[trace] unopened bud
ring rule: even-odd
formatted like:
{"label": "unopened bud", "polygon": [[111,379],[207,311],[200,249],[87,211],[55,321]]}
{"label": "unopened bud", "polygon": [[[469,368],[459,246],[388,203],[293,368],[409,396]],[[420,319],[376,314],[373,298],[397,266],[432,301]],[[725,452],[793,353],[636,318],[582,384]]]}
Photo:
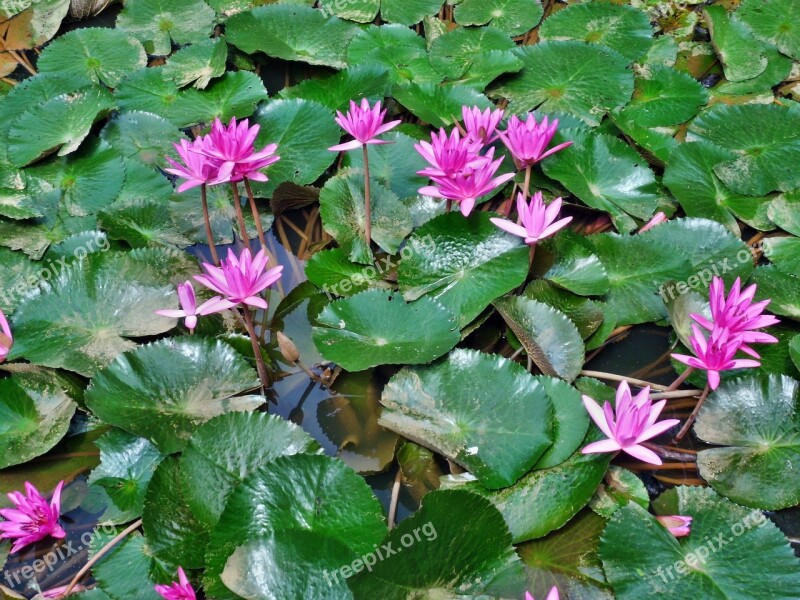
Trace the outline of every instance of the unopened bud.
{"label": "unopened bud", "polygon": [[281,332],[277,332],[277,337],[279,349],[282,355],[288,362],[293,363],[297,362],[299,360],[300,356],[299,352],[297,348],[290,338]]}

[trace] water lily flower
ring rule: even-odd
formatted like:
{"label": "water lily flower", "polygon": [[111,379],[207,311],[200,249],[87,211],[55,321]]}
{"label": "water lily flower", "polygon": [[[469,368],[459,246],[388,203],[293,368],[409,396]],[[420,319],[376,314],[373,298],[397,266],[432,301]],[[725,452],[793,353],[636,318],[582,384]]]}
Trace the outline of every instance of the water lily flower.
{"label": "water lily flower", "polygon": [[226,128],[218,117],[213,124],[210,133],[203,138],[202,144],[198,148],[207,156],[220,162],[218,173],[212,184],[216,184],[241,181],[245,178],[254,181],[267,181],[268,177],[260,170],[278,161],[280,157],[275,155],[277,144],[269,144],[257,152],[253,146],[261,127],[257,124],[251,127],[247,118],[237,124],[237,119],[233,117]]}
{"label": "water lily flower", "polygon": [[756,330],[776,324],[780,322],[775,316],[762,314],[770,300],[752,303],[757,287],[755,283],[741,291],[741,279],[737,277],[726,299],[724,282],[721,277],[714,276],[709,291],[709,295],[712,320],[710,321],[700,314],[695,313],[689,314],[699,325],[710,332],[715,328],[725,328],[733,335],[741,335],[740,350],[755,358],[760,358],[759,354],[748,345],[752,343],[777,343],[778,339],[771,335]]}
{"label": "water lily flower", "polygon": [[664,212],[658,212],[644,225],[640,228],[638,232],[642,233],[668,220]]}
{"label": "water lily flower", "polygon": [[169,157],[165,158],[173,167],[164,170],[169,173],[185,180],[177,189],[179,193],[191,188],[206,184],[211,184],[218,178],[221,162],[204,154],[205,144],[204,138],[199,138],[191,142],[183,138],[179,144],[173,144],[183,164]]}
{"label": "water lily flower", "polygon": [[528,113],[527,119],[523,122],[516,115],[512,115],[505,131],[499,133],[500,138],[510,151],[518,169],[524,169],[531,166],[552,154],[571,145],[571,141],[565,142],[550,149],[546,150],[556,132],[558,125],[558,119],[549,122],[546,116],[538,124],[533,113]]}
{"label": "water lily flower", "polygon": [[490,148],[485,157],[487,162],[479,166],[466,169],[462,172],[450,177],[432,176],[431,180],[437,185],[424,187],[419,189],[420,194],[459,202],[461,212],[465,217],[470,214],[479,198],[493,192],[499,187],[514,177],[513,173],[493,177],[503,160],[503,156],[493,161],[494,148]]}
{"label": "water lily flower", "polygon": [[[547,596],[546,600],[559,600],[559,593],[557,587],[553,586]],[[535,598],[528,592],[526,592],[525,600],[535,600]]]}
{"label": "water lily flower", "polygon": [[655,518],[677,538],[688,536],[690,533],[691,525],[693,518],[688,516],[674,515],[669,516],[658,516]]}
{"label": "water lily flower", "polygon": [[640,444],[645,441],[658,436],[679,423],[679,419],[669,419],[656,423],[656,422],[667,400],[663,400],[653,404],[649,397],[650,387],[644,387],[634,399],[627,382],[621,382],[616,394],[616,409],[612,408],[609,402],[605,402],[602,409],[590,396],[582,395],[583,403],[593,420],[608,439],[591,443],[582,449],[582,454],[614,452],[622,451],[638,459],[651,464],[659,465],[663,463],[656,453]]}
{"label": "water lily flower", "polygon": [[154,311],[159,315],[172,318],[185,318],[184,325],[192,332],[197,325],[198,317],[220,312],[227,309],[232,308],[235,304],[218,296],[214,297],[197,307],[195,293],[192,285],[190,281],[178,285],[177,290],[181,308],[180,310],[172,310],[166,309]]}
{"label": "water lily flower", "polygon": [[15,553],[28,545],[39,541],[49,536],[55,538],[66,538],[66,533],[59,523],[61,494],[65,482],[62,481],[56,486],[50,504],[31,483],[25,482],[26,495],[16,491],[9,493],[8,497],[14,503],[15,508],[0,509],[0,514],[5,520],[0,523],[0,539],[16,539],[10,551]]}
{"label": "water lily flower", "polygon": [[166,585],[155,585],[154,588],[157,593],[167,600],[196,600],[195,592],[186,575],[182,567],[178,567],[178,575],[179,581]]}
{"label": "water lily flower", "polygon": [[458,129],[454,129],[449,136],[443,128],[436,133],[432,133],[430,142],[422,141],[414,146],[417,151],[430,165],[416,174],[428,177],[454,177],[466,169],[479,167],[487,162],[487,158],[479,154],[482,149],[482,144],[462,137]]}
{"label": "water lily flower", "polygon": [[732,334],[726,327],[714,327],[707,341],[703,332],[696,324],[692,324],[693,335],[688,339],[696,356],[691,356],[679,354],[671,354],[672,358],[693,368],[706,370],[709,385],[712,390],[716,390],[720,382],[720,372],[728,370],[761,366],[758,361],[747,359],[734,359],[736,352],[741,348],[742,340],[742,334]]}
{"label": "water lily flower", "polygon": [[506,219],[496,218],[490,219],[496,226],[514,235],[524,238],[526,244],[533,245],[539,241],[553,235],[568,224],[573,218],[569,217],[556,221],[562,202],[562,198],[557,198],[548,207],[544,204],[541,192],[537,192],[531,199],[529,203],[525,201],[525,194],[519,193],[517,197],[517,212],[522,222],[522,226]]}
{"label": "water lily flower", "polygon": [[477,106],[473,107],[462,106],[462,119],[464,123],[464,128],[467,134],[467,139],[474,142],[478,142],[482,145],[490,144],[498,138],[497,128],[504,116],[504,111],[501,109],[491,110],[489,107],[482,112]]}
{"label": "water lily flower", "polygon": [[355,101],[350,100],[350,108],[346,115],[338,111],[335,120],[346,132],[355,138],[351,141],[331,147],[328,150],[338,152],[359,148],[365,145],[386,144],[390,142],[377,139],[378,136],[389,131],[401,123],[400,119],[384,124],[387,111],[381,109],[381,101],[377,102],[374,107],[370,107],[369,101],[365,97],[358,106]]}
{"label": "water lily flower", "polygon": [[283,267],[278,266],[264,272],[269,258],[263,248],[253,258],[249,249],[245,247],[238,258],[230,248],[226,260],[222,261],[220,268],[208,263],[203,264],[206,275],[194,276],[194,279],[206,287],[220,294],[234,305],[243,304],[264,309],[268,308],[267,302],[258,295],[281,278]]}
{"label": "water lily flower", "polygon": [[2,310],[0,310],[0,363],[4,362],[9,354],[13,345],[13,335],[9,324]]}

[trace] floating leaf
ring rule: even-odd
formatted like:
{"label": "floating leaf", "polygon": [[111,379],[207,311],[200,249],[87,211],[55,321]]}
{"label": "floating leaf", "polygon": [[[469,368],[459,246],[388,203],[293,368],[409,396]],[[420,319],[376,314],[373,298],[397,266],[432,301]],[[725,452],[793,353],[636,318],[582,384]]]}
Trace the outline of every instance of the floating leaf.
{"label": "floating leaf", "polygon": [[800,272],[800,238],[792,237],[772,237],[764,240],[763,247],[764,255],[780,270],[788,274],[793,275]]}
{"label": "floating leaf", "polygon": [[157,115],[146,112],[133,111],[119,114],[116,118],[110,120],[103,129],[100,137],[107,142],[124,157],[136,160],[149,165],[167,165],[164,156],[175,152],[172,145],[184,136],[172,123]]}
{"label": "floating leaf", "polygon": [[59,37],[44,49],[37,62],[40,73],[57,73],[81,79],[88,83],[101,83],[113,88],[129,72],[145,66],[147,61],[144,49],[139,42],[118,29],[100,28],[84,28],[71,31]]}
{"label": "floating leaf", "polygon": [[318,325],[313,328],[314,343],[324,357],[351,371],[358,371],[382,364],[416,364],[427,363],[441,356],[453,347],[459,340],[457,325],[452,314],[440,304],[427,297],[408,305],[399,294],[369,289],[350,298],[335,301],[325,307],[317,318]]}
{"label": "floating leaf", "polygon": [[117,28],[140,40],[149,54],[166,55],[170,53],[172,42],[179,44],[193,43],[210,37],[215,21],[215,13],[203,0],[128,0],[119,14],[116,22]]}
{"label": "floating leaf", "polygon": [[526,297],[533,299],[553,307],[566,315],[575,325],[580,333],[582,338],[586,339],[599,327],[603,320],[603,312],[597,303],[591,300],[561,289],[542,279],[536,279],[527,286],[524,293]]}
{"label": "floating leaf", "polygon": [[259,397],[234,398],[235,394],[258,388],[258,382],[254,372],[245,359],[225,343],[205,338],[182,337],[162,340],[136,349],[119,357],[116,362],[96,374],[85,394],[87,406],[103,421],[150,440],[164,453],[180,451],[186,444],[195,429],[213,417],[226,412],[253,409],[264,401]]}
{"label": "floating leaf", "polygon": [[575,40],[602,45],[618,52],[630,61],[639,60],[646,54],[653,42],[653,32],[650,20],[645,12],[631,6],[614,4],[607,2],[595,2],[591,3],[570,5],[547,18],[542,24],[539,34],[541,40]]}
{"label": "floating leaf", "polygon": [[758,37],[767,42],[776,45],[781,52],[800,61],[800,29],[797,24],[800,20],[800,7],[792,0],[744,0],[736,13],[737,17],[749,25]]}
{"label": "floating leaf", "polygon": [[385,388],[381,402],[384,406],[379,423],[403,436],[426,446],[463,466],[471,472],[490,490],[512,485],[534,465],[552,443],[552,408],[544,387],[517,364],[500,357],[469,350],[456,349],[446,359],[428,367],[406,368],[392,378]]}
{"label": "floating leaf", "polygon": [[440,302],[458,317],[460,326],[466,325],[481,313],[492,301],[522,284],[528,269],[528,250],[517,238],[505,233],[489,221],[491,214],[478,211],[466,218],[455,212],[436,217],[418,229],[407,242],[410,255],[399,264],[398,282],[405,298],[412,301],[425,295]]}
{"label": "floating leaf", "polygon": [[642,481],[635,473],[616,466],[611,466],[605,478],[604,483],[600,485],[589,505],[591,509],[604,518],[609,518],[620,508],[631,502],[635,502],[647,510],[651,501],[647,489]]}
{"label": "floating leaf", "polygon": [[723,65],[726,79],[735,82],[752,79],[764,72],[767,66],[767,60],[764,47],[755,37],[751,29],[744,23],[738,20],[735,15],[729,15],[724,6],[707,6],[704,11],[706,21],[710,29],[712,41]]}
{"label": "floating leaf", "polygon": [[461,119],[461,106],[476,106],[483,110],[494,106],[483,94],[468,87],[444,87],[438,84],[430,83],[419,85],[413,83],[396,86],[393,90],[393,97],[422,121],[436,127],[448,126]]}
{"label": "floating leaf", "polygon": [[544,241],[537,245],[537,252],[539,257],[548,252],[552,257],[552,262],[541,277],[560,287],[580,295],[601,295],[606,293],[610,286],[606,270],[594,252],[592,246],[581,236],[569,230],[563,230],[554,238]]}
{"label": "floating leaf", "polygon": [[31,261],[25,254],[0,247],[0,268],[2,268],[4,280],[3,288],[0,292],[0,308],[8,318],[12,314],[20,300],[25,294],[38,288],[38,283],[41,278],[41,274],[46,268],[48,277],[53,263],[49,262],[44,264]]}
{"label": "floating leaf", "polygon": [[689,75],[664,66],[652,66],[635,79],[633,96],[630,103],[621,111],[624,119],[631,121],[640,127],[660,127],[680,124],[695,116],[699,110],[708,100],[708,95],[704,87]]}
{"label": "floating leaf", "polygon": [[110,239],[123,240],[135,248],[161,245],[168,246],[177,246],[183,248],[192,245],[192,241],[183,235],[172,222],[170,216],[170,207],[167,203],[157,200],[136,199],[127,201],[116,202],[100,213],[98,223],[107,233]]}
{"label": "floating leaf", "polygon": [[163,76],[173,81],[180,87],[193,83],[195,88],[200,89],[206,88],[211,79],[224,75],[228,51],[225,39],[221,37],[204,40],[181,49],[174,53],[163,68]]}
{"label": "floating leaf", "polygon": [[586,411],[582,409],[582,402],[580,393],[567,383],[555,378],[542,375],[534,377],[543,386],[553,408],[554,437],[553,444],[542,456],[535,465],[535,469],[544,469],[559,465],[568,459],[578,449],[586,435],[589,428],[589,417]]}
{"label": "floating leaf", "polygon": [[[151,576],[154,560],[147,551],[144,538],[139,532],[134,532],[110,549],[101,561],[93,568],[92,573],[98,584],[98,588],[104,592],[113,600],[164,600],[154,589],[155,582]],[[113,538],[96,532],[92,538],[92,551],[96,553]],[[104,600],[101,598],[91,600]]]}
{"label": "floating leaf", "polygon": [[800,566],[787,541],[777,528],[759,512],[736,505],[718,496],[712,489],[696,487],[679,487],[666,493],[671,505],[669,514],[677,514],[693,517],[692,531],[689,537],[678,540],[648,512],[636,503],[629,503],[613,515],[602,537],[600,551],[604,571],[618,598],[624,600],[658,597],[670,600],[684,599],[702,589],[707,599],[745,598],[763,600],[786,596],[786,590],[795,589],[800,583]]}
{"label": "floating leaf", "polygon": [[628,60],[616,52],[605,47],[574,41],[548,41],[519,49],[518,54],[525,66],[518,74],[509,76],[500,85],[493,88],[493,95],[506,98],[510,101],[509,108],[513,113],[522,113],[536,108],[545,113],[563,111],[577,116],[590,125],[597,126],[605,113],[624,106],[630,99],[633,91],[633,73],[628,67]]}
{"label": "floating leaf", "polygon": [[295,86],[283,89],[280,93],[281,98],[299,98],[314,101],[332,110],[339,110],[346,111],[349,107],[349,102],[355,98],[366,98],[372,103],[383,99],[387,94],[389,83],[389,73],[386,68],[378,65],[367,64],[353,66],[321,79],[308,79]]}
{"label": "floating leaf", "polygon": [[753,274],[752,282],[758,285],[756,296],[758,300],[772,299],[769,306],[770,312],[800,320],[800,278],[777,269],[773,264],[757,268]]}
{"label": "floating leaf", "polygon": [[459,24],[467,26],[488,24],[512,36],[523,34],[537,25],[542,18],[544,12],[541,3],[537,0],[464,0],[455,7],[455,19]]}
{"label": "floating leaf", "polygon": [[380,274],[374,265],[365,266],[351,262],[341,247],[329,250],[324,250],[314,253],[307,263],[305,269],[307,278],[327,294],[338,296],[349,296],[355,293],[366,290],[370,284],[378,279]]}
{"label": "floating leaf", "polygon": [[739,82],[726,82],[716,86],[714,90],[725,94],[742,95],[758,93],[771,93],[770,88],[787,79],[791,71],[793,63],[792,59],[782,54],[772,46],[765,46],[764,53],[767,61],[767,65],[763,73],[752,79]]}
{"label": "floating leaf", "polygon": [[[178,97],[171,120],[181,126],[198,123],[212,123],[216,117],[227,123],[232,117],[242,118],[250,116],[258,103],[267,98],[267,92],[259,76],[246,71],[225,73],[202,90],[192,88],[181,92]],[[274,132],[265,132],[265,135],[275,136]]]}
{"label": "floating leaf", "polygon": [[391,82],[439,83],[442,77],[430,64],[424,40],[411,29],[398,25],[386,25],[380,27],[370,26],[354,37],[347,49],[347,62],[350,67],[370,64],[388,69]]}
{"label": "floating leaf", "polygon": [[767,213],[769,218],[782,229],[800,237],[800,189],[777,196],[768,206]]}
{"label": "floating leaf", "polygon": [[[391,190],[399,198],[404,199],[417,195],[418,189],[428,184],[428,179],[416,174],[428,165],[414,147],[418,140],[397,131],[392,131],[380,137],[389,144],[373,145],[369,148],[369,166],[371,179]],[[363,152],[360,148],[346,153],[342,164],[363,171]]]}

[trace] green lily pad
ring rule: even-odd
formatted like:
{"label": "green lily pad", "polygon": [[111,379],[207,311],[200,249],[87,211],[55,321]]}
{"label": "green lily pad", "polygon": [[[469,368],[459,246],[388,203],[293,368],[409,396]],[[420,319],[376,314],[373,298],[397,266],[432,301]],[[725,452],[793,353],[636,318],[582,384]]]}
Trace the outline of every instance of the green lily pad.
{"label": "green lily pad", "polygon": [[763,600],[786,597],[788,591],[800,585],[800,566],[787,540],[775,526],[759,512],[729,502],[708,488],[680,487],[666,493],[669,504],[669,513],[693,517],[691,534],[680,541],[642,507],[632,502],[615,512],[603,534],[600,550],[604,571],[618,598],[624,600],[658,597],[670,600],[684,599],[702,590],[703,597],[712,600],[726,600],[732,598]]}
{"label": "green lily pad", "polygon": [[708,6],[704,11],[706,21],[710,29],[712,41],[723,65],[726,80],[737,82],[752,79],[763,73],[767,66],[767,60],[764,47],[755,37],[751,29],[733,15],[729,15],[724,6]]}
{"label": "green lily pad", "polygon": [[800,334],[794,336],[791,340],[789,344],[789,350],[790,356],[796,368],[800,371]]}
{"label": "green lily pad", "polygon": [[271,100],[260,106],[250,121],[262,126],[255,146],[260,147],[277,142],[280,161],[270,166],[267,173],[271,181],[264,183],[255,183],[252,188],[258,197],[270,197],[280,183],[290,182],[300,185],[312,184],[336,160],[336,154],[326,149],[338,143],[341,136],[341,130],[335,122],[332,111],[315,102],[301,99]]}
{"label": "green lily pad", "polygon": [[0,468],[24,463],[50,450],[66,434],[76,406],[72,399],[65,389],[65,382],[52,372],[43,372],[34,371],[27,373],[22,373],[0,380],[0,457]]}
{"label": "green lily pad", "polygon": [[637,149],[650,164],[662,166],[668,162],[670,154],[680,143],[673,137],[679,128],[675,126],[667,127],[643,127],[635,123],[623,110],[612,114],[611,119],[618,129],[635,143]]}
{"label": "green lily pad", "polygon": [[326,592],[329,598],[349,598],[346,582],[331,579],[330,572],[373,550],[385,534],[386,527],[380,505],[363,479],[340,461],[327,457],[300,454],[277,459],[248,476],[232,493],[216,528],[212,534],[207,554],[204,587],[209,596],[222,600],[242,597],[259,598],[304,598]]}
{"label": "green lily pad", "polygon": [[540,29],[540,40],[575,40],[602,45],[618,52],[632,62],[640,59],[646,54],[653,42],[653,30],[646,12],[630,6],[613,4],[608,1],[571,5],[544,20]]}
{"label": "green lily pad", "polygon": [[140,347],[119,357],[117,361],[95,375],[85,395],[87,405],[93,413],[104,421],[152,441],[164,454],[180,451],[187,443],[194,430],[213,417],[231,411],[251,410],[263,403],[263,398],[256,396],[234,397],[238,394],[259,387],[254,371],[245,359],[225,343],[204,338],[182,337],[163,340]]}
{"label": "green lily pad", "polygon": [[457,211],[436,217],[418,229],[409,239],[406,246],[410,255],[402,261],[398,270],[398,282],[405,298],[411,300],[427,296],[440,302],[458,317],[460,326],[466,325],[480,314],[492,301],[522,284],[528,269],[528,249],[519,239],[504,232],[490,222],[490,213],[476,211],[466,219]]}
{"label": "green lily pad", "polygon": [[800,7],[792,0],[744,0],[735,14],[750,26],[757,36],[763,40],[778,47],[781,52],[795,59],[800,61],[800,28],[798,24],[800,20]]}
{"label": "green lily pad", "polygon": [[365,266],[351,262],[344,251],[340,248],[316,252],[307,262],[305,271],[308,280],[331,296],[349,296],[367,289],[371,283],[380,278],[380,273],[376,267],[372,265]]}
{"label": "green lily pad", "polygon": [[510,76],[493,89],[491,96],[507,98],[511,112],[520,113],[536,109],[546,114],[560,111],[578,116],[589,125],[597,126],[605,113],[622,107],[630,100],[634,89],[633,72],[628,68],[629,60],[607,47],[575,41],[548,41],[520,48],[517,52],[525,66],[518,74]]}
{"label": "green lily pad", "polygon": [[380,9],[382,20],[391,23],[397,23],[403,25],[413,25],[418,23],[425,17],[438,12],[442,4],[442,0],[352,0],[342,3],[333,2],[325,7],[341,18],[363,23],[369,23],[374,21]]}
{"label": "green lily pad", "polygon": [[146,491],[149,483],[157,467],[164,457],[152,443],[145,439],[115,428],[105,434],[94,443],[100,449],[100,465],[93,470],[87,483],[102,488],[111,503],[102,516],[104,522],[123,524],[131,521],[141,516]]}
{"label": "green lily pad", "polygon": [[[352,261],[368,264],[372,262],[372,253],[366,238],[366,225],[364,177],[360,171],[348,170],[330,179],[323,188],[320,195],[320,213],[325,230],[334,237]],[[372,181],[370,193],[371,219],[371,239],[387,252],[395,254],[412,228],[412,219],[408,208],[388,189],[382,185]]]}
{"label": "green lily pad", "polygon": [[168,62],[163,68],[163,76],[175,82],[180,88],[192,83],[196,89],[205,89],[211,80],[224,74],[228,52],[225,38],[211,38],[191,45],[177,51],[170,57]]}
{"label": "green lily pad", "polygon": [[774,510],[796,505],[800,500],[800,483],[792,475],[800,460],[800,385],[796,380],[780,375],[750,375],[725,382],[711,394],[702,408],[695,426],[695,433],[706,442],[724,447],[701,450],[697,458],[700,474],[716,491],[737,503],[761,509]]}
{"label": "green lily pad", "polygon": [[116,202],[100,213],[98,223],[107,233],[110,239],[123,240],[135,248],[161,245],[166,246],[177,246],[183,248],[192,245],[192,241],[183,235],[172,222],[170,218],[169,205],[160,200],[133,200],[131,201]]}
{"label": "green lily pad", "polygon": [[[226,22],[226,37],[228,42],[245,52],[251,54],[259,51],[277,58],[343,69],[346,65],[345,55],[348,44],[359,31],[355,25],[323,13],[308,6],[284,4],[271,4],[235,14]],[[307,35],[313,31],[315,35]]]}
{"label": "green lily pad", "polygon": [[176,292],[161,268],[175,268],[180,264],[167,255],[146,255],[118,252],[92,253],[84,260],[75,261],[56,271],[50,280],[41,282],[42,293],[26,297],[19,305],[13,317],[15,343],[12,352],[14,357],[23,357],[36,364],[70,370],[91,377],[120,354],[136,346],[129,338],[158,335],[174,327],[175,320],[155,315],[152,311],[176,305]]}
{"label": "green lily pad", "polygon": [[493,304],[522,344],[528,355],[544,374],[560,377],[570,382],[579,374],[584,361],[584,347],[582,339],[575,325],[562,313],[545,304],[521,296],[503,297]]}
{"label": "green lily pad", "polygon": [[740,194],[760,196],[775,190],[788,191],[800,186],[800,173],[791,167],[800,160],[800,108],[775,105],[750,104],[734,106],[717,105],[700,115],[691,125],[689,131],[691,138],[708,141],[735,152],[736,158],[716,165],[713,170],[732,191]]}
{"label": "green lily pad", "polygon": [[800,189],[794,191],[779,195],[771,201],[767,208],[767,213],[769,218],[782,229],[795,235],[800,237]]}
{"label": "green lily pad", "polygon": [[174,123],[180,125],[183,118],[177,109],[176,104],[179,94],[178,86],[173,80],[164,77],[164,67],[147,67],[127,74],[119,83],[114,92],[120,110],[128,112],[140,111],[157,115]]}
{"label": "green lily pad", "polygon": [[122,113],[107,123],[101,132],[101,137],[126,159],[133,159],[149,165],[168,166],[163,156],[174,153],[173,144],[185,137],[176,126],[163,117],[148,112],[133,111]]}
{"label": "green lily pad", "polygon": [[520,35],[535,27],[541,20],[543,15],[543,8],[539,0],[464,0],[456,5],[454,15],[455,19],[459,24],[467,26],[480,25],[489,25],[502,31],[511,36]]}
{"label": "green lily pad", "polygon": [[493,103],[481,93],[468,87],[445,87],[435,83],[417,84],[411,83],[394,86],[393,93],[396,100],[422,121],[434,127],[442,127],[449,126],[461,119],[461,106],[478,106],[481,110],[494,107]]}
{"label": "green lily pad", "polygon": [[246,71],[226,72],[203,89],[191,88],[180,92],[170,119],[180,126],[199,123],[211,123],[216,117],[227,123],[232,117],[242,118],[250,116],[259,102],[266,99],[268,95],[263,83],[258,75]]}
{"label": "green lily pad", "polygon": [[9,156],[13,164],[19,167],[25,166],[56,150],[60,157],[76,150],[88,134],[94,122],[114,107],[113,97],[106,89],[92,86],[75,92],[58,95],[43,103],[30,106],[13,123],[9,131]]}
{"label": "green lily pad", "polygon": [[[406,368],[392,378],[385,388],[381,402],[384,406],[379,424],[431,449],[462,465],[471,472],[490,490],[511,486],[537,462],[552,443],[552,407],[544,387],[519,365],[503,358],[469,350],[456,349],[444,360],[428,367]],[[468,378],[471,382],[469,386],[462,385]]]}
{"label": "green lily pad", "polygon": [[322,453],[319,444],[297,426],[279,417],[260,413],[246,413],[236,412],[215,417],[197,429],[190,438],[181,456],[181,471],[185,485],[185,501],[199,521],[210,528],[216,525],[231,492],[246,478],[256,470],[279,457],[302,453],[309,454]]}
{"label": "green lily pad", "polygon": [[[153,586],[156,582],[151,574],[155,561],[147,550],[144,537],[138,532],[134,532],[111,548],[101,561],[92,569],[92,573],[98,584],[98,588],[113,600],[163,600],[162,596],[155,591]],[[114,537],[96,532],[92,538],[92,552],[96,553]]]}
{"label": "green lily pad", "polygon": [[764,240],[763,247],[764,255],[780,270],[790,275],[800,273],[800,238],[792,237],[772,237]]}
{"label": "green lily pad", "polygon": [[534,377],[543,386],[553,408],[554,438],[553,444],[542,456],[535,465],[535,469],[544,469],[556,466],[567,460],[581,444],[589,429],[589,415],[582,408],[581,394],[572,386],[556,378],[542,375]]}
{"label": "green lily pad", "polygon": [[367,64],[353,66],[321,79],[308,79],[294,86],[282,90],[279,95],[287,99],[296,98],[308,100],[318,103],[332,110],[346,111],[349,107],[349,102],[355,98],[366,98],[372,103],[383,99],[387,94],[389,83],[389,71],[384,67],[379,65]]}
{"label": "green lily pad", "polygon": [[764,54],[767,61],[767,65],[763,73],[752,79],[739,82],[726,82],[716,86],[714,90],[725,94],[742,95],[761,93],[771,93],[771,88],[781,82],[787,80],[794,63],[791,58],[782,54],[774,47],[769,45],[764,47]]}
{"label": "green lily pad", "polygon": [[355,599],[380,598],[384,600],[402,600],[410,597],[427,598],[519,598],[525,589],[521,563],[511,544],[511,537],[498,512],[484,499],[463,491],[449,490],[432,492],[425,497],[421,509],[390,532],[382,542],[381,549],[389,548],[398,551],[380,561],[374,552],[371,557],[377,563],[366,570],[362,567],[350,583]]}
{"label": "green lily pad", "polygon": [[587,296],[604,294],[608,292],[610,285],[606,270],[594,252],[591,244],[586,241],[584,237],[568,230],[564,230],[551,240],[547,240],[537,245],[537,256],[541,257],[545,253],[550,254],[553,260],[545,259],[551,263],[541,277],[560,287],[577,294]]}
{"label": "green lily pad", "polygon": [[203,0],[128,0],[119,14],[116,21],[117,28],[140,40],[149,54],[165,55],[170,54],[172,43],[183,44],[197,42],[210,36],[215,24],[215,13]]}
{"label": "green lily pad", "polygon": [[657,209],[660,197],[658,184],[653,173],[635,150],[619,139],[608,135],[566,129],[561,135],[574,141],[573,145],[547,158],[542,164],[545,174],[558,181],[590,207],[609,213],[619,231],[625,234],[639,226],[630,216],[645,220],[649,219]]}
{"label": "green lily pad", "polygon": [[118,29],[100,28],[83,28],[71,31],[57,38],[44,49],[37,62],[40,73],[57,73],[81,79],[88,83],[101,83],[113,88],[129,72],[145,66],[147,59],[144,49],[139,42]]}
{"label": "green lily pad", "polygon": [[318,325],[313,328],[313,339],[318,350],[326,359],[337,363],[347,370],[358,371],[382,364],[418,364],[431,362],[451,349],[460,339],[454,316],[439,303],[427,297],[408,305],[399,294],[375,290],[367,290],[352,297],[335,301],[326,306],[317,318]]}
{"label": "green lily pad", "polygon": [[603,482],[597,490],[589,505],[594,512],[605,518],[609,518],[620,508],[631,502],[635,502],[647,510],[651,501],[647,489],[642,481],[635,473],[616,466],[611,466]]}
{"label": "green lily pad", "polygon": [[548,305],[565,314],[576,326],[583,339],[588,338],[600,325],[603,321],[603,311],[595,301],[577,295],[557,287],[553,284],[542,279],[538,279],[531,282],[526,288],[524,294],[527,297]]}
{"label": "green lily pad", "polygon": [[347,63],[351,68],[358,65],[371,65],[384,67],[388,70],[390,83],[439,83],[443,77],[434,69],[429,60],[424,39],[407,27],[396,25],[385,25],[380,27],[371,26],[364,29],[354,37],[347,49]]}
{"label": "green lily pad", "polygon": [[631,101],[622,111],[624,118],[631,121],[639,127],[660,127],[680,124],[692,118],[708,100],[708,93],[700,83],[688,75],[665,66],[652,66],[635,79],[633,96]]}
{"label": "green lily pad", "polygon": [[769,306],[770,312],[800,320],[800,278],[784,272],[772,265],[758,267],[753,274],[752,282],[758,285],[756,296],[758,300],[772,299]]}
{"label": "green lily pad", "polygon": [[38,283],[41,278],[41,268],[49,269],[52,263],[42,264],[32,261],[24,254],[0,247],[0,266],[4,274],[4,287],[0,295],[0,310],[4,311],[7,317],[11,316],[19,301],[25,294],[38,288]]}

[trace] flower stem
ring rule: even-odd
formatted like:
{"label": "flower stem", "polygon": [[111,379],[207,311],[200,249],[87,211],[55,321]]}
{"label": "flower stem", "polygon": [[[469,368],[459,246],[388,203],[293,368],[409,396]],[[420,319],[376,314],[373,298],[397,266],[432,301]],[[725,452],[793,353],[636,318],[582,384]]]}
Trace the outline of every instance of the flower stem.
{"label": "flower stem", "polygon": [[708,396],[710,389],[710,385],[707,383],[694,409],[687,420],[674,439],[675,442],[679,442],[688,432],[691,428],[701,407]]}
{"label": "flower stem", "polygon": [[92,567],[96,563],[118,543],[127,536],[142,525],[142,519],[138,519],[109,542],[89,559],[86,564],[72,579],[61,597],[66,597],[70,595],[73,589],[81,579]]}
{"label": "flower stem", "polygon": [[262,249],[267,249],[265,236],[259,214],[250,182],[247,178],[244,178],[244,184],[252,213],[254,218],[258,236]]}
{"label": "flower stem", "polygon": [[235,182],[231,182],[231,185],[233,193],[233,198],[236,215],[242,241],[245,245],[245,247],[249,247],[249,236],[247,232],[242,210],[240,197],[238,189],[238,184]]}
{"label": "flower stem", "polygon": [[255,329],[252,314],[249,308],[243,305],[242,308],[245,324],[252,344],[258,372],[259,378],[262,384],[263,391],[270,387],[270,383],[263,357],[261,353],[261,349]]}
{"label": "flower stem", "polygon": [[371,201],[370,176],[368,152],[368,147],[366,144],[362,146],[363,150],[363,156],[365,180],[364,190],[365,192],[365,226],[366,242],[369,250],[371,247]]}
{"label": "flower stem", "polygon": [[665,391],[674,391],[695,371],[695,367],[687,367],[681,375],[671,384],[667,387]]}
{"label": "flower stem", "polygon": [[398,464],[397,472],[393,483],[388,518],[388,528],[389,530],[393,529],[395,525],[398,502],[402,479],[402,467]]}
{"label": "flower stem", "polygon": [[639,387],[645,387],[649,386],[652,389],[662,391],[667,391],[666,387],[661,385],[639,379],[616,374],[590,370],[582,370],[578,375],[594,378],[620,382],[624,381]]}
{"label": "flower stem", "polygon": [[450,199],[447,199],[446,202],[446,213],[450,213],[452,208],[452,203],[454,202]]}
{"label": "flower stem", "polygon": [[201,187],[201,198],[204,221],[205,231],[209,248],[213,261],[216,266],[220,266],[220,262],[214,242],[209,213],[207,197],[207,188],[205,183]]}
{"label": "flower stem", "polygon": [[530,186],[532,171],[532,165],[528,165],[526,168],[523,189],[524,200],[528,201],[527,200],[530,196]]}

